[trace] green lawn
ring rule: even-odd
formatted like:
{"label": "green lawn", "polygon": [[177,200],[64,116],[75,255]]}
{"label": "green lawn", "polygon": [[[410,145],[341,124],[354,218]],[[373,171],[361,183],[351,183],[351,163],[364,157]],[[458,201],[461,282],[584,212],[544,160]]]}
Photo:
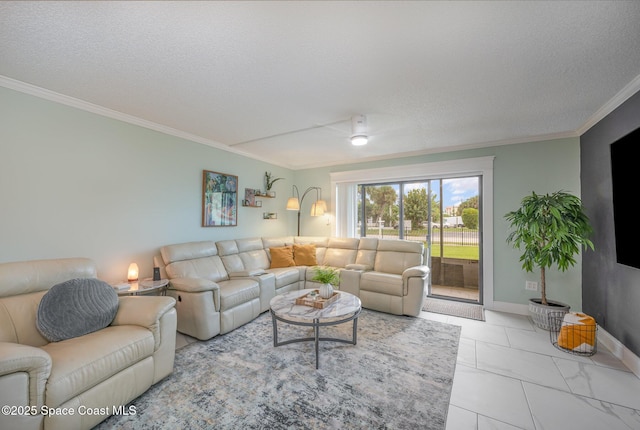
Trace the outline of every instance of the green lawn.
{"label": "green lawn", "polygon": [[[476,246],[459,246],[447,245],[445,244],[443,248],[445,258],[456,258],[474,260],[479,260],[479,248]],[[440,247],[436,245],[432,247],[432,251],[431,253],[432,257],[440,257]]]}

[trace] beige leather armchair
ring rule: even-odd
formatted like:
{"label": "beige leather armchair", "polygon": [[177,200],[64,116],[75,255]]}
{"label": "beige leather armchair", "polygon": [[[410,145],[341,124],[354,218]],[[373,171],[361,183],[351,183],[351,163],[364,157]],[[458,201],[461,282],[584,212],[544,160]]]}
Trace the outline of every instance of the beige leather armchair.
{"label": "beige leather armchair", "polygon": [[36,316],[40,301],[50,287],[71,279],[96,277],[96,266],[90,259],[74,258],[0,264],[0,406],[7,406],[0,415],[0,429],[89,429],[144,392],[152,385],[172,373],[175,355],[176,315],[173,297],[120,297],[117,314],[109,327],[84,335],[57,342],[48,342],[37,329]]}

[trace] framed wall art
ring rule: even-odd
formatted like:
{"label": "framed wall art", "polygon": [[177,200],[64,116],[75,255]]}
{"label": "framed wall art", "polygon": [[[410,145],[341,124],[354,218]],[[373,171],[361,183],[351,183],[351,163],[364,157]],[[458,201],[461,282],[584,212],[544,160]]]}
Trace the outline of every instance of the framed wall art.
{"label": "framed wall art", "polygon": [[204,170],[203,172],[202,227],[237,226],[237,195],[238,177],[233,175]]}

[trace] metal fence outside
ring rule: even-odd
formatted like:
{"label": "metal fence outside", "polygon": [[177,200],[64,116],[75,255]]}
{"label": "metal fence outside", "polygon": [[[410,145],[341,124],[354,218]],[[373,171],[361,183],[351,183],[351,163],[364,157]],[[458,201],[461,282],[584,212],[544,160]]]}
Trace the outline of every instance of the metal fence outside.
{"label": "metal fence outside", "polygon": [[[441,243],[450,245],[465,246],[479,246],[479,234],[478,230],[472,230],[464,228],[446,228],[441,231],[438,229],[432,229],[431,240],[432,245]],[[377,238],[398,239],[399,234],[397,229],[389,228],[383,228],[381,229],[371,229],[367,230],[367,237]],[[404,240],[423,241],[427,241],[427,230],[406,230],[404,233]]]}

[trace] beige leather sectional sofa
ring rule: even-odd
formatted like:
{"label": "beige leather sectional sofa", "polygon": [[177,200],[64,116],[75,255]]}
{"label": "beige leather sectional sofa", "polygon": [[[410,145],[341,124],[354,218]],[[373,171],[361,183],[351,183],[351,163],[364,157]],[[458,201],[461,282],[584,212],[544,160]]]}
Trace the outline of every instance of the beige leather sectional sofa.
{"label": "beige leather sectional sofa", "polygon": [[[228,332],[252,320],[269,309],[269,302],[276,294],[318,286],[311,281],[315,265],[330,266],[340,269],[340,289],[360,297],[363,307],[392,314],[418,316],[426,294],[429,270],[424,264],[424,244],[420,242],[385,239],[361,238],[291,237],[253,238],[231,240],[194,242],[164,246],[161,253],[170,282],[167,294],[175,298],[178,317],[178,331],[202,340]],[[293,264],[273,268],[272,250],[290,247],[309,250],[309,245],[315,251],[315,264]]]}
{"label": "beige leather sectional sofa", "polygon": [[125,405],[173,371],[177,321],[174,298],[168,297],[119,297],[115,317],[109,326],[81,336],[51,343],[37,330],[36,315],[42,298],[52,286],[73,279],[96,278],[96,265],[89,259],[73,258],[0,264],[0,405],[4,406],[0,419],[0,429],[89,429],[114,413],[123,413]]}

